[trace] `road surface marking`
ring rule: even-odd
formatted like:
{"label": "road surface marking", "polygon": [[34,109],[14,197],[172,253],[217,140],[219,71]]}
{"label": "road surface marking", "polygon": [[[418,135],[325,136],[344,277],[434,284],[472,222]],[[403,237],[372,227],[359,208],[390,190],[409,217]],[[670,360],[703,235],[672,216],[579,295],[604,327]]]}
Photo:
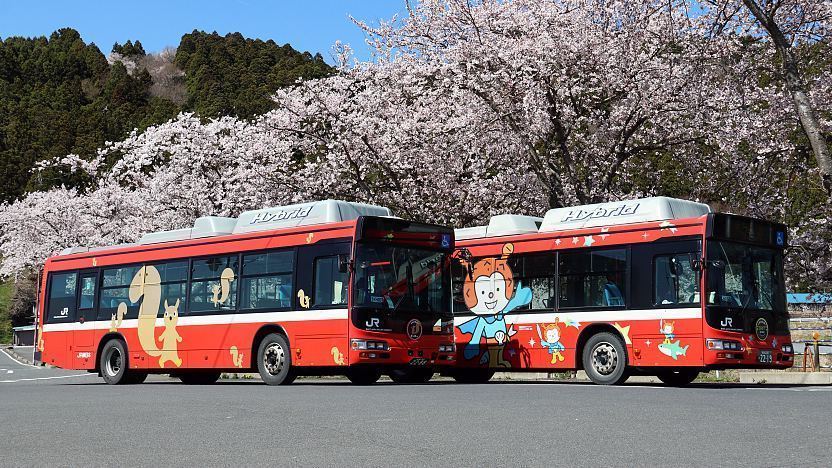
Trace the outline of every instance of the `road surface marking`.
{"label": "road surface marking", "polygon": [[14,383],[26,381],[50,380],[55,379],[60,379],[76,377],[93,376],[98,376],[93,373],[86,373],[84,374],[78,374],[62,376],[43,377],[35,378],[27,378],[12,380],[0,380],[0,383]]}

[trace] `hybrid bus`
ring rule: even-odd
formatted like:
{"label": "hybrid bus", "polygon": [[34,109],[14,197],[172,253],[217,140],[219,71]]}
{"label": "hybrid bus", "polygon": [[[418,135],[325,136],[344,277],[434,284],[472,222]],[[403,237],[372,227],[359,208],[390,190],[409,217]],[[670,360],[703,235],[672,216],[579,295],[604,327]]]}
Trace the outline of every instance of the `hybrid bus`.
{"label": "hybrid bus", "polygon": [[712,212],[708,205],[663,197],[553,209],[542,218],[510,215],[492,216],[488,225],[456,230],[457,256],[462,260],[453,272],[453,302],[457,359],[452,374],[458,381],[485,382],[497,371],[557,372],[583,369],[591,381],[600,384],[620,384],[633,374],[654,375],[669,385],[684,385],[694,380],[701,371],[712,369],[751,368],[782,369],[792,366],[794,357],[788,325],[783,274],[783,255],[787,242],[785,225],[746,217]]}
{"label": "hybrid bus", "polygon": [[452,364],[455,354],[450,306],[450,258],[455,244],[452,229],[394,218],[388,208],[330,200],[243,212],[239,218],[202,217],[190,228],[146,234],[136,244],[99,248],[71,248],[46,261],[39,300],[39,350],[43,362],[64,368],[99,372],[107,384],[140,383],[151,373],[165,373],[179,377],[184,383],[212,383],[224,372],[258,372],[267,384],[289,384],[299,375],[345,374],[353,383],[372,384],[385,372],[398,382],[428,380],[438,366]]}

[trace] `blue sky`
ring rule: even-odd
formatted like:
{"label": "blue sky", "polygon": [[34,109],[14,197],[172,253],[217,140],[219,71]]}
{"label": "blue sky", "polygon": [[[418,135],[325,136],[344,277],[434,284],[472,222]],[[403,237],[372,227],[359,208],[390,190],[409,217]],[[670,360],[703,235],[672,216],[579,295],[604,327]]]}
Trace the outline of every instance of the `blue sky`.
{"label": "blue sky", "polygon": [[405,11],[404,0],[232,0],[222,1],[212,0],[192,1],[167,0],[115,1],[103,2],[99,1],[77,2],[50,0],[24,1],[0,0],[0,37],[19,36],[41,36],[63,27],[71,27],[79,31],[86,42],[93,42],[107,55],[114,42],[139,39],[146,50],[156,52],[167,46],[177,46],[182,35],[195,29],[221,33],[240,32],[248,38],[272,39],[279,44],[290,43],[294,48],[314,53],[319,52],[332,64],[331,47],[337,39],[349,43],[354,48],[358,57],[364,59],[370,57],[360,29],[349,20],[348,15],[373,23]]}

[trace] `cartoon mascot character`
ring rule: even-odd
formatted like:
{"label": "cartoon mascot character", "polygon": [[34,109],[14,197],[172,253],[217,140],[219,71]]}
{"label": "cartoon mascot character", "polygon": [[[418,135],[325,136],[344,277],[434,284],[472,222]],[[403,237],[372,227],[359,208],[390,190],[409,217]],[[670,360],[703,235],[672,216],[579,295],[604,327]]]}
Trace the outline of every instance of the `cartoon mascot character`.
{"label": "cartoon mascot character", "polygon": [[[459,328],[462,333],[471,335],[470,341],[465,345],[463,354],[466,360],[479,357],[480,364],[486,364],[490,367],[510,367],[510,363],[503,358],[503,351],[508,341],[516,332],[513,328],[508,328],[504,316],[517,308],[530,304],[532,297],[531,290],[514,281],[513,273],[507,263],[508,258],[513,252],[513,245],[509,243],[503,246],[503,255],[498,258],[487,258],[475,262],[470,275],[467,276],[463,288],[464,300],[467,306],[477,317],[460,325]],[[484,339],[487,351],[482,353],[480,347]]]}

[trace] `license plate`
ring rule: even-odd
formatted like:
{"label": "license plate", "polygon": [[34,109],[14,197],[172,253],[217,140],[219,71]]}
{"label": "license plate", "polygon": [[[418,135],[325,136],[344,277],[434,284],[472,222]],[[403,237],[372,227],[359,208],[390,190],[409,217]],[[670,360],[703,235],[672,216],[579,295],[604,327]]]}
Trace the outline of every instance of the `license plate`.
{"label": "license plate", "polygon": [[757,357],[757,362],[760,363],[764,363],[768,364],[772,363],[772,355],[771,351],[760,351],[760,352]]}
{"label": "license plate", "polygon": [[424,366],[428,365],[429,361],[427,358],[415,358],[411,360],[409,364],[412,366]]}

